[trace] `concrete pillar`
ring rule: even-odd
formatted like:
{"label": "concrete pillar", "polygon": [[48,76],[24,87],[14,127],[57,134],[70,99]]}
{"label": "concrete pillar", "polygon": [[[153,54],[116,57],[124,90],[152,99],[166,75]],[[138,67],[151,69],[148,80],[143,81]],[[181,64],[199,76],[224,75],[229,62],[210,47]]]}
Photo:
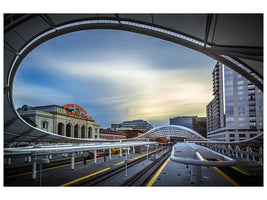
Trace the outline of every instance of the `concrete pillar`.
{"label": "concrete pillar", "polygon": [[74,125],[71,125],[71,137],[74,137]]}
{"label": "concrete pillar", "polygon": [[75,153],[72,153],[71,158],[71,170],[75,170],[74,169],[75,155]]}
{"label": "concrete pillar", "polygon": [[109,149],[109,159],[111,160],[112,159],[111,156],[111,149]]}
{"label": "concrete pillar", "polygon": [[97,164],[97,152],[98,151],[94,150],[94,164]]}
{"label": "concrete pillar", "polygon": [[249,158],[249,147],[247,147],[246,150],[247,152],[246,157],[246,161],[248,161],[248,163],[250,159]]}
{"label": "concrete pillar", "polygon": [[67,124],[63,123],[63,136],[66,136],[66,125]]}
{"label": "concrete pillar", "polygon": [[88,138],[88,127],[85,127],[85,138]]}
{"label": "concrete pillar", "polygon": [[128,149],[128,155],[130,155],[130,146]]}
{"label": "concrete pillar", "polygon": [[36,168],[37,162],[35,161],[33,161],[32,166],[32,179],[35,180],[36,178]]}
{"label": "concrete pillar", "polygon": [[78,126],[78,138],[81,138],[81,126]]}
{"label": "concrete pillar", "polygon": [[135,154],[135,147],[133,145],[133,154]]}
{"label": "concrete pillar", "polygon": [[52,154],[50,154],[49,157],[50,161],[52,158]]}

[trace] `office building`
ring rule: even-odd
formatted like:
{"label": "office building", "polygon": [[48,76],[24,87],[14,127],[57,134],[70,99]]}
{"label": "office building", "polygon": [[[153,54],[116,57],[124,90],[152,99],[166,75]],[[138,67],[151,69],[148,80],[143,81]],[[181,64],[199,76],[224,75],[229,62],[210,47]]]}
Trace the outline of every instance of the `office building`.
{"label": "office building", "polygon": [[191,129],[194,130],[199,133],[203,136],[206,137],[207,130],[206,127],[206,117],[188,116],[175,116],[177,117],[170,118],[170,125],[177,125],[186,127]]}
{"label": "office building", "polygon": [[206,106],[207,118],[207,132],[208,139],[222,141],[239,141],[251,138],[263,132],[263,93],[249,81],[241,75],[224,65],[218,62],[213,71],[213,91],[214,99]]}
{"label": "office building", "polygon": [[154,128],[153,127],[150,123],[146,122],[148,121],[140,120],[135,120],[131,121],[126,121],[122,122],[121,126],[122,125],[121,129],[122,128],[132,128],[134,130],[139,130],[145,133],[146,132]]}

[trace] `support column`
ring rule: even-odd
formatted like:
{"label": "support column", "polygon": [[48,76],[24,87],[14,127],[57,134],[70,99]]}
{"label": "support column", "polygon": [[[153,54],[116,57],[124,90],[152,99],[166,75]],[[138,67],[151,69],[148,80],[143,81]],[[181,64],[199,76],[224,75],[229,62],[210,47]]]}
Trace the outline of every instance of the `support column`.
{"label": "support column", "polygon": [[85,138],[88,138],[88,127],[85,127]]}
{"label": "support column", "polygon": [[120,151],[119,156],[120,157],[122,157],[122,148],[119,148]]}
{"label": "support column", "polygon": [[128,149],[128,155],[130,155],[130,146]]}
{"label": "support column", "polygon": [[133,154],[135,154],[135,147],[133,145]]}
{"label": "support column", "polygon": [[198,186],[201,185],[202,181],[202,179],[201,166],[193,165],[191,165],[191,183],[193,183]]}
{"label": "support column", "polygon": [[94,150],[94,164],[97,164],[97,152],[98,151]]}
{"label": "support column", "polygon": [[66,136],[66,125],[67,124],[63,123],[63,136]]}
{"label": "support column", "polygon": [[112,159],[111,156],[111,149],[109,149],[109,159],[111,160]]}
{"label": "support column", "polygon": [[71,125],[71,137],[74,137],[74,125]]}
{"label": "support column", "polygon": [[82,126],[78,125],[78,138],[81,138],[81,127]]}
{"label": "support column", "polygon": [[72,153],[71,158],[71,170],[74,170],[74,165],[75,157],[75,153]]}
{"label": "support column", "polygon": [[32,179],[35,180],[36,178],[36,166],[37,162],[33,159],[32,166]]}

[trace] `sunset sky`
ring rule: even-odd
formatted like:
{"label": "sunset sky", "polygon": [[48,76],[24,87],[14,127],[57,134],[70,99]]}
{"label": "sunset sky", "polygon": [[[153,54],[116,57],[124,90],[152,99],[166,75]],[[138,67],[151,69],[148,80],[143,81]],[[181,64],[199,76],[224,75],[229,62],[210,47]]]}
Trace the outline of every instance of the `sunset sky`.
{"label": "sunset sky", "polygon": [[169,124],[169,117],[181,115],[187,115],[206,116],[205,110],[207,105],[212,99],[212,71],[216,61],[202,54],[176,44],[152,37],[124,31],[106,30],[88,30],[67,34],[48,41],[35,49],[25,58],[17,72],[14,83],[14,103],[16,108],[20,107],[25,104],[32,106],[51,105],[78,104],[104,128],[109,127],[111,123],[120,123],[126,120],[144,119],[150,122],[154,127]]}

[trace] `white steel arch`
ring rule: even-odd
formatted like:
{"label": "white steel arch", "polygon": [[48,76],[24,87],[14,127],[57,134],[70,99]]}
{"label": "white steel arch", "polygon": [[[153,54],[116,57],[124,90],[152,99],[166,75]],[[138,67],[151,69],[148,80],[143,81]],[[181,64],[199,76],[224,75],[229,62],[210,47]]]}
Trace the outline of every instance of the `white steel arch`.
{"label": "white steel arch", "polygon": [[183,126],[175,125],[163,125],[165,126],[160,126],[150,130],[147,132],[139,136],[139,138],[149,138],[168,137],[177,137],[187,139],[196,139],[207,140],[206,138],[201,135],[197,132],[189,128]]}

